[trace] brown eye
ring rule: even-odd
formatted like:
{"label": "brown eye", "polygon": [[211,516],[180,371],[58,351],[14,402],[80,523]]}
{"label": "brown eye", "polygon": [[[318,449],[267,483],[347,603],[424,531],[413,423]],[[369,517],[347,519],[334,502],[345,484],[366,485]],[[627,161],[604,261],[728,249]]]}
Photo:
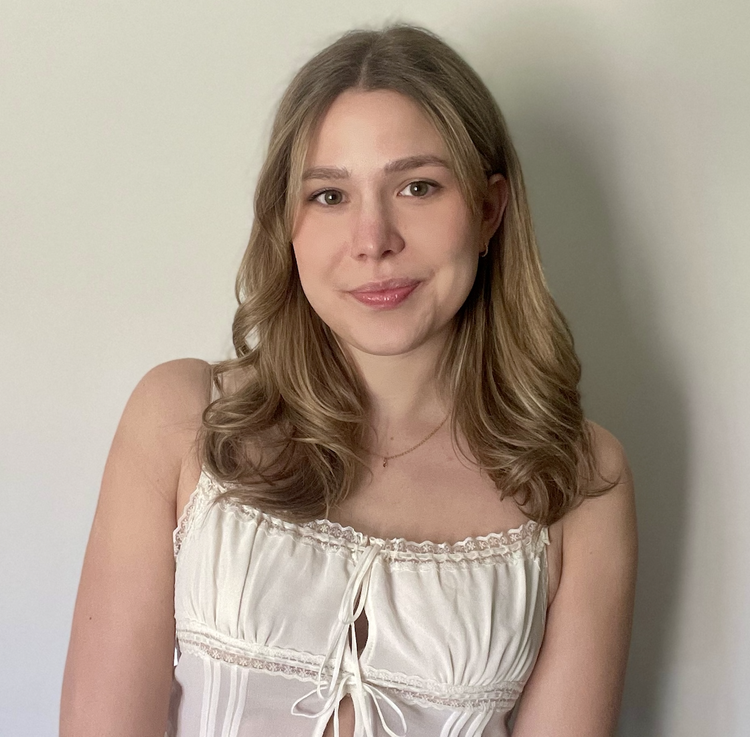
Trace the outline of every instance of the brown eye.
{"label": "brown eye", "polygon": [[430,188],[437,189],[438,185],[425,181],[418,181],[412,182],[402,191],[408,191],[408,196],[421,198],[430,193]]}
{"label": "brown eye", "polygon": [[340,203],[341,199],[341,193],[337,190],[325,190],[314,194],[310,197],[310,201],[315,201],[325,205],[336,205]]}

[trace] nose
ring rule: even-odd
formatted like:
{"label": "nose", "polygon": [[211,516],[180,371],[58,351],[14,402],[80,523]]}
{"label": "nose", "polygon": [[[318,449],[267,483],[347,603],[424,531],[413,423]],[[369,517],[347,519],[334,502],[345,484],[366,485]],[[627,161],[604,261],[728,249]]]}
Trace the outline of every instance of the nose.
{"label": "nose", "polygon": [[356,260],[377,259],[395,255],[403,250],[405,243],[400,233],[393,213],[388,202],[376,195],[370,198],[363,199],[356,211],[351,238],[351,253]]}

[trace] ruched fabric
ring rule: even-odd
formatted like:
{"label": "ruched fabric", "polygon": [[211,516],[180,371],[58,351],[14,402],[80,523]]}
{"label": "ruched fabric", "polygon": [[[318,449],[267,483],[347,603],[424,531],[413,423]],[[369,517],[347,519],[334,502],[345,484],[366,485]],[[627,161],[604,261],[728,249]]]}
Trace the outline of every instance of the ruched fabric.
{"label": "ruched fabric", "polygon": [[[339,704],[346,693],[352,697],[355,717],[354,737],[508,737],[507,720],[533,669],[543,639],[547,599],[548,528],[530,520],[518,528],[450,544],[375,538],[325,519],[298,525],[231,501],[215,499],[223,487],[204,470],[174,532],[176,654],[167,737],[321,737],[332,717],[335,736],[340,735]],[[364,613],[369,627],[364,648],[359,652],[355,622]]]}

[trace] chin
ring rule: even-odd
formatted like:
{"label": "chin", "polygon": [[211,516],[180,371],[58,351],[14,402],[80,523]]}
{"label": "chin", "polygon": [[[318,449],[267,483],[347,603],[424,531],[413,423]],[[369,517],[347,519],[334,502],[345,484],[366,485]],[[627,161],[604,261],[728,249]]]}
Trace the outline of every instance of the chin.
{"label": "chin", "polygon": [[373,356],[394,356],[403,355],[408,353],[419,347],[419,344],[393,342],[395,341],[376,343],[372,341],[367,343],[348,344],[353,348],[362,353]]}
{"label": "chin", "polygon": [[400,331],[391,329],[380,334],[376,331],[365,332],[361,331],[335,331],[341,341],[346,347],[362,353],[374,356],[395,356],[409,353],[419,348],[430,341],[431,335],[424,334],[411,331]]}

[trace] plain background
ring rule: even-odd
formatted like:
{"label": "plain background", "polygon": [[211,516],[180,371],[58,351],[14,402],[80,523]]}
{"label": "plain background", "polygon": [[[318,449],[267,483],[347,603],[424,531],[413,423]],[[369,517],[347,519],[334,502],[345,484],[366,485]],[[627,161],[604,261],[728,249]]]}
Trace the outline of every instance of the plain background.
{"label": "plain background", "polygon": [[143,373],[159,362],[190,355],[213,361],[229,355],[234,277],[251,225],[253,191],[276,103],[295,70],[314,53],[349,28],[405,19],[439,33],[475,67],[501,104],[522,160],[550,288],[572,324],[585,372],[583,384],[587,414],[613,432],[627,448],[636,479],[641,550],[635,623],[620,730],[621,737],[739,737],[750,734],[750,555],[748,551],[750,415],[749,276],[750,2],[737,1],[554,0],[353,0],[196,3],[192,0],[107,2],[3,0],[0,11],[0,344],[2,351],[0,406],[0,733],[13,737],[56,735],[61,683],[76,590],[106,454],[125,401]]}

